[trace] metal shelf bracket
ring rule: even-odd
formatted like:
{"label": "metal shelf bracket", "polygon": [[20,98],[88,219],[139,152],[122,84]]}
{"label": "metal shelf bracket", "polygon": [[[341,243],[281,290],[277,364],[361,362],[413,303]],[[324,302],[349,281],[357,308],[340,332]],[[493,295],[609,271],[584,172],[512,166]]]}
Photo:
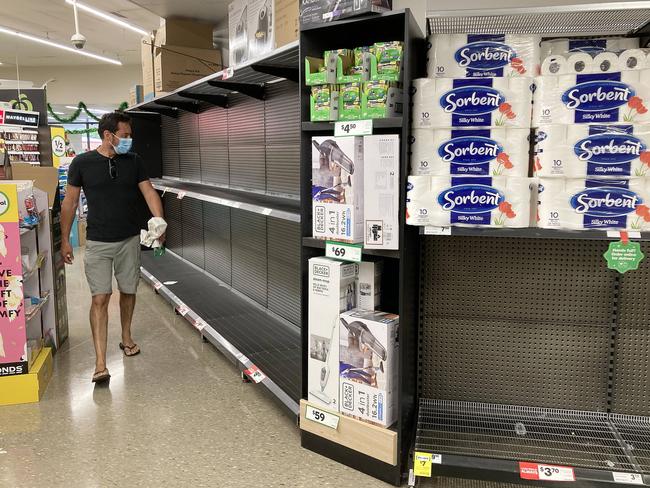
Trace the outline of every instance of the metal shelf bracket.
{"label": "metal shelf bracket", "polygon": [[228,108],[228,98],[226,95],[206,94],[197,94],[186,91],[182,91],[177,93],[181,97],[203,102],[207,103],[224,108]]}
{"label": "metal shelf bracket", "polygon": [[234,92],[238,92],[251,97],[261,100],[265,100],[265,89],[263,84],[223,81],[225,80],[210,80],[206,82],[211,86],[226,89]]}
{"label": "metal shelf bracket", "polygon": [[295,82],[299,82],[299,70],[297,66],[281,65],[272,65],[261,63],[257,63],[250,66],[255,71],[277,77],[289,80]]}
{"label": "metal shelf bracket", "polygon": [[199,113],[200,109],[199,103],[195,101],[185,102],[187,101],[167,100],[158,100],[156,103],[164,106],[174,108],[185,111],[193,113]]}

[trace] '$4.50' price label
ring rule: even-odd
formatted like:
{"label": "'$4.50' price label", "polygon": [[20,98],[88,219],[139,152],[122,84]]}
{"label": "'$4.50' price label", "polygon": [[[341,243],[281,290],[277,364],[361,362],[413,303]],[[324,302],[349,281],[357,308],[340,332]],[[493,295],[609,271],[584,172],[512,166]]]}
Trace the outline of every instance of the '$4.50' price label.
{"label": "'$4.50' price label", "polygon": [[335,137],[350,136],[355,136],[372,135],[372,118],[367,120],[359,120],[351,122],[346,121],[335,122]]}
{"label": "'$4.50' price label", "polygon": [[525,462],[519,462],[520,472],[520,477],[523,479],[536,480],[561,481],[575,481],[575,475],[572,467],[551,465]]}

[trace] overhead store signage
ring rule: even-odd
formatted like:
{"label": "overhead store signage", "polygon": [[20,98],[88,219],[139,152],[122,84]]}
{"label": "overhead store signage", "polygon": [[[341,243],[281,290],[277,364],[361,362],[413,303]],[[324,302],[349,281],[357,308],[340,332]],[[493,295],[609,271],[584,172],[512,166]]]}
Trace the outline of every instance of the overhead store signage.
{"label": "overhead store signage", "polygon": [[339,121],[335,122],[335,137],[350,136],[358,136],[371,135],[373,126],[371,118],[367,120],[347,121]]}
{"label": "overhead store signage", "polygon": [[37,128],[39,125],[39,112],[30,112],[14,110],[6,110],[0,109],[0,125],[11,125]]}

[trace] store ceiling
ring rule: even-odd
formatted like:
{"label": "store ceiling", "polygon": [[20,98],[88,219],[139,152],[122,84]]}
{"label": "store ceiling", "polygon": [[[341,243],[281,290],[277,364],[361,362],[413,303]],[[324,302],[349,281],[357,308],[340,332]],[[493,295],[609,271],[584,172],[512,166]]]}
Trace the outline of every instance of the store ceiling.
{"label": "store ceiling", "polygon": [[132,3],[137,4],[161,17],[166,18],[177,16],[190,18],[207,21],[218,22],[224,20],[227,16],[228,5],[233,0],[132,0]]}

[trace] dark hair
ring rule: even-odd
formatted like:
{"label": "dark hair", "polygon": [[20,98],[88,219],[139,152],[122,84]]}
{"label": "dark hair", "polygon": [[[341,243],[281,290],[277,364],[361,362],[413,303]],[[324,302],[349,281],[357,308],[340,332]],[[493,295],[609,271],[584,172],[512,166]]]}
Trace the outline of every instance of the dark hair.
{"label": "dark hair", "polygon": [[118,123],[122,122],[130,124],[131,122],[131,117],[127,114],[123,112],[119,111],[115,111],[104,114],[100,119],[98,125],[98,132],[102,140],[104,136],[104,131],[108,130],[109,132],[114,133],[118,130]]}

